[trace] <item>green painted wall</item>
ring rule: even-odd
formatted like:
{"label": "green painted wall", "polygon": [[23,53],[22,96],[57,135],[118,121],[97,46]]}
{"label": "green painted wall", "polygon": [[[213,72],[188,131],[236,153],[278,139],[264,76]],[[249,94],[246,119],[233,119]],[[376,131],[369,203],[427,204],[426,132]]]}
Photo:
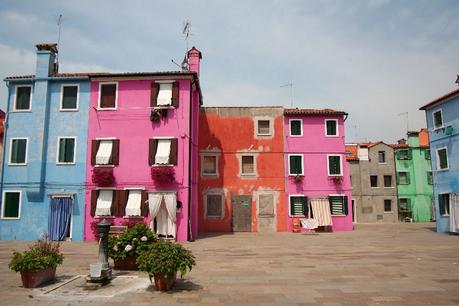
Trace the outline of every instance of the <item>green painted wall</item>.
{"label": "green painted wall", "polygon": [[[401,199],[408,199],[409,208],[411,211],[411,216],[414,222],[428,222],[434,219],[432,205],[433,189],[433,185],[429,183],[428,173],[431,173],[431,162],[430,158],[426,158],[429,154],[429,148],[419,147],[419,138],[417,134],[408,134],[408,151],[409,149],[408,159],[401,159],[400,151],[404,149],[398,148],[396,150],[396,161],[397,181],[399,204],[400,205]],[[399,176],[400,172],[409,172],[409,179],[408,184],[401,184]]]}

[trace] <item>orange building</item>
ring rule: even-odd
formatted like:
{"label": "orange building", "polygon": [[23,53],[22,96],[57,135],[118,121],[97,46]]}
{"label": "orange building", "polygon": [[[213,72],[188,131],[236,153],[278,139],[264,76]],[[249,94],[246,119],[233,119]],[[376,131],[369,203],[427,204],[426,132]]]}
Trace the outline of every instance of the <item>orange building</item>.
{"label": "orange building", "polygon": [[198,211],[200,232],[220,232],[241,231],[264,232],[287,231],[287,206],[285,198],[284,162],[283,153],[284,149],[283,130],[283,107],[205,107],[201,108],[199,134],[200,170]]}

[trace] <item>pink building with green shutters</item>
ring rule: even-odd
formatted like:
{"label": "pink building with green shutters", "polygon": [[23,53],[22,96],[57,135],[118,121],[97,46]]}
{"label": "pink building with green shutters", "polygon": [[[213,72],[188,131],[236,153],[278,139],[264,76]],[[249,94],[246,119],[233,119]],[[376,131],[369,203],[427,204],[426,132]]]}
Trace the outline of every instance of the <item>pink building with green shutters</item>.
{"label": "pink building with green shutters", "polygon": [[345,154],[344,121],[348,113],[327,109],[284,109],[286,191],[288,210],[288,226],[291,231],[293,218],[307,219],[308,217],[317,221],[320,230],[344,231],[353,229],[352,220],[351,191],[350,176]]}
{"label": "pink building with green shutters", "polygon": [[199,82],[199,70],[201,53],[193,47],[187,54],[189,70],[168,72],[110,73],[91,74],[91,86],[88,133],[85,217],[84,238],[90,240],[95,238],[95,225],[104,218],[114,225],[122,225],[142,221],[152,226],[158,235],[182,241],[186,241],[197,235],[197,146],[199,111],[202,98]]}

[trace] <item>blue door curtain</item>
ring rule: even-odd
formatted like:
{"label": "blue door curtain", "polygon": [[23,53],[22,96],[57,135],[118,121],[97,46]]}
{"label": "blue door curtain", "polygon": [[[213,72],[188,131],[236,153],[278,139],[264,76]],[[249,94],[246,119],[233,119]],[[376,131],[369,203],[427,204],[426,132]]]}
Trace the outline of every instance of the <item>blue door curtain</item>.
{"label": "blue door curtain", "polygon": [[68,197],[62,198],[52,198],[51,200],[49,218],[48,223],[48,227],[49,239],[54,241],[63,240],[66,238],[67,231],[69,228],[71,220],[71,215],[72,209],[73,199]]}

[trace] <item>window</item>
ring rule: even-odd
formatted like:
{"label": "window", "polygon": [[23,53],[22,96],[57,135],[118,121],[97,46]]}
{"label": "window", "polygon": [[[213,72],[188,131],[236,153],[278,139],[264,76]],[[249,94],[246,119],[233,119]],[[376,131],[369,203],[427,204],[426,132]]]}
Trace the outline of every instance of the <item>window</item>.
{"label": "window", "polygon": [[374,188],[377,187],[378,187],[378,182],[377,182],[378,177],[374,175],[371,175],[370,178],[370,186]]}
{"label": "window", "polygon": [[427,180],[428,184],[433,185],[433,178],[432,171],[427,171]]}
{"label": "window", "polygon": [[149,144],[149,161],[150,165],[177,165],[178,143],[178,138],[156,138],[154,139],[150,139]]}
{"label": "window", "polygon": [[179,82],[175,81],[164,81],[160,82],[153,82],[151,90],[151,107],[167,107],[171,106],[174,107],[178,107],[179,97]]}
{"label": "window", "polygon": [[430,149],[426,149],[425,152],[425,159],[427,160],[431,160],[431,153]]}
{"label": "window", "polygon": [[95,211],[95,216],[109,216],[111,215],[114,190],[99,190],[98,193]]}
{"label": "window", "polygon": [[241,174],[244,175],[251,175],[255,174],[255,160],[253,155],[245,155],[241,156]]}
{"label": "window", "polygon": [[59,137],[58,140],[58,146],[57,151],[58,149],[57,158],[57,164],[74,164],[75,162],[75,152],[76,148],[75,144],[76,140],[74,137],[64,138]]}
{"label": "window", "polygon": [[141,207],[142,191],[140,190],[129,190],[129,192],[125,213],[126,216],[141,216]]}
{"label": "window", "polygon": [[386,163],[386,158],[385,151],[378,151],[378,162],[381,163]]}
{"label": "window", "polygon": [[10,145],[10,155],[9,164],[12,165],[26,165],[27,163],[27,149],[28,139],[26,138],[11,138]]}
{"label": "window", "polygon": [[410,177],[408,172],[398,172],[398,184],[402,185],[406,185],[410,184]]}
{"label": "window", "polygon": [[400,198],[399,201],[399,211],[404,212],[411,211],[410,199],[406,198]]}
{"label": "window", "polygon": [[223,194],[206,194],[205,197],[206,206],[206,210],[205,214],[207,218],[223,218],[224,216],[224,198]]}
{"label": "window", "polygon": [[99,88],[99,109],[116,109],[117,105],[117,83],[100,83]]}
{"label": "window", "polygon": [[389,199],[385,199],[384,202],[384,212],[392,212],[392,201]]}
{"label": "window", "polygon": [[439,211],[441,216],[449,216],[450,210],[450,199],[449,194],[439,194]]}
{"label": "window", "polygon": [[331,215],[347,215],[348,213],[348,201],[346,196],[338,195],[336,196],[329,196],[329,200],[330,206]]}
{"label": "window", "polygon": [[120,141],[117,139],[98,139],[92,141],[91,156],[91,163],[94,167],[94,165],[119,165],[119,151]]}
{"label": "window", "polygon": [[202,159],[202,175],[218,175],[217,168],[217,156],[215,155],[203,155],[201,161]]}
{"label": "window", "polygon": [[60,111],[76,110],[78,109],[79,85],[62,85],[61,94],[61,104]]}
{"label": "window", "polygon": [[294,119],[290,120],[290,136],[302,136],[302,120],[300,119]]}
{"label": "window", "polygon": [[20,217],[21,203],[21,192],[19,191],[4,191],[3,194],[1,215],[2,219],[19,219]]}
{"label": "window", "polygon": [[341,155],[328,155],[328,175],[331,176],[341,176],[342,174],[342,168],[341,159]]}
{"label": "window", "polygon": [[442,114],[442,110],[439,110],[432,113],[433,119],[433,121],[434,129],[438,129],[443,128],[443,121]]}
{"label": "window", "polygon": [[384,175],[384,187],[392,187],[392,176],[388,175]]}
{"label": "window", "polygon": [[337,128],[338,124],[338,120],[334,119],[327,119],[326,121],[325,119],[326,131],[326,136],[338,136],[338,130]]}
{"label": "window", "polygon": [[289,175],[303,175],[303,155],[289,155]]}
{"label": "window", "polygon": [[397,159],[400,160],[406,160],[411,159],[411,151],[408,149],[401,149],[397,151]]}
{"label": "window", "polygon": [[270,129],[270,120],[258,120],[257,125],[258,125],[257,132],[258,135],[269,135],[271,134]]}
{"label": "window", "polygon": [[14,111],[30,111],[31,109],[32,86],[16,86],[15,100],[14,107]]}
{"label": "window", "polygon": [[289,201],[290,206],[289,213],[290,211],[290,216],[307,216],[308,214],[308,198],[304,196],[290,196],[290,203]]}
{"label": "window", "polygon": [[436,150],[437,154],[437,170],[447,170],[449,167],[448,161],[447,148],[445,147]]}

